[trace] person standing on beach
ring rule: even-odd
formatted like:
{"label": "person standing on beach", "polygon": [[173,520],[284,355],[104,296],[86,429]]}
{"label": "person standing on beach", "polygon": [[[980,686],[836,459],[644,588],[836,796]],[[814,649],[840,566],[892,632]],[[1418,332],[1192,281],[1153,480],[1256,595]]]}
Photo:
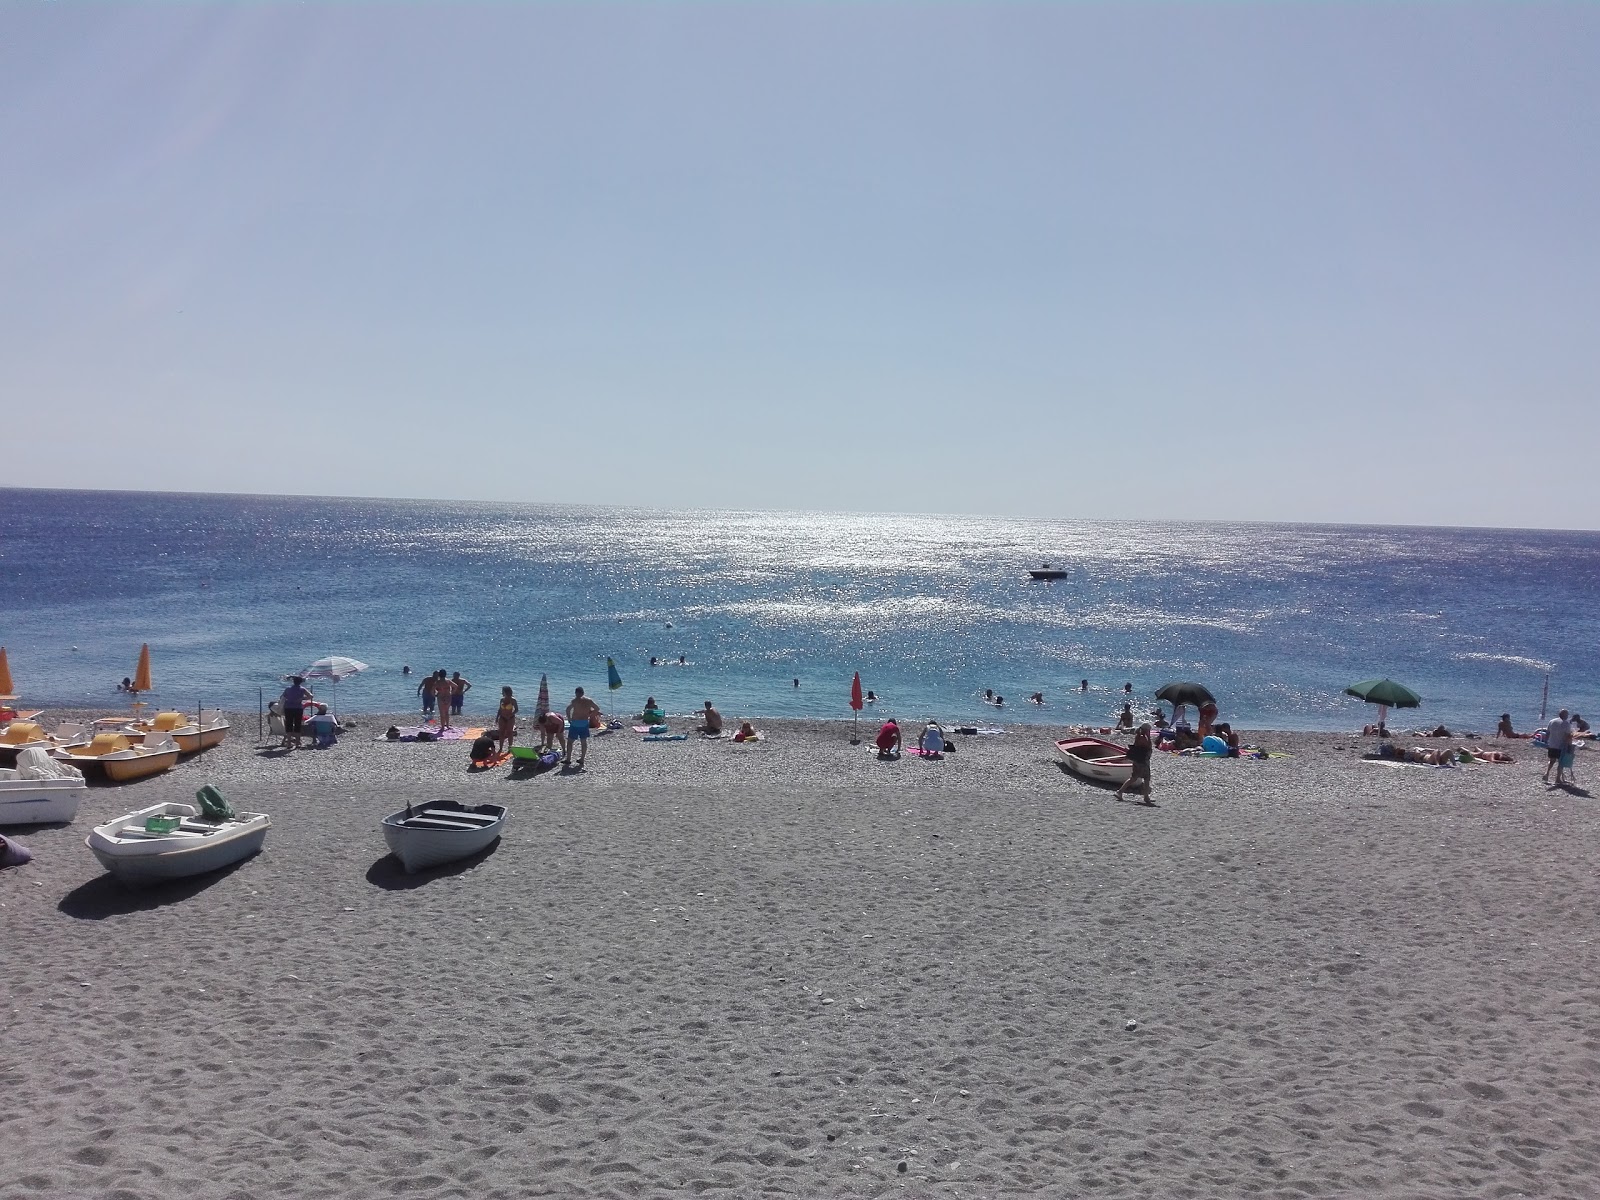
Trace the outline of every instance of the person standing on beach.
{"label": "person standing on beach", "polygon": [[1571,730],[1568,721],[1568,710],[1562,708],[1556,717],[1549,722],[1546,732],[1547,765],[1543,777],[1544,782],[1549,783],[1551,769],[1554,768],[1556,773],[1555,784],[1560,787],[1563,781],[1563,770],[1571,766]]}
{"label": "person standing on beach", "polygon": [[572,747],[581,741],[582,751],[577,765],[581,768],[585,764],[592,723],[598,721],[602,715],[600,708],[594,701],[586,696],[582,687],[576,687],[573,701],[567,707],[568,729],[567,748],[563,764],[571,765]]}
{"label": "person standing on beach", "polygon": [[436,673],[422,679],[417,688],[417,693],[421,698],[422,711],[426,716],[433,713],[435,701],[435,686],[437,679]]}
{"label": "person standing on beach", "polygon": [[463,678],[459,671],[453,673],[450,679],[451,712],[458,715],[462,713],[465,693],[472,688],[471,682]]}
{"label": "person standing on beach", "polygon": [[1134,741],[1127,751],[1127,755],[1132,763],[1132,771],[1128,780],[1118,787],[1116,795],[1120,801],[1130,785],[1140,785],[1146,806],[1154,804],[1151,795],[1151,774],[1150,767],[1153,750],[1150,725],[1146,723],[1141,725],[1135,735]]}
{"label": "person standing on beach", "polygon": [[451,728],[450,714],[452,705],[452,687],[444,669],[440,669],[434,673],[434,694],[437,707],[439,725],[441,730]]}
{"label": "person standing on beach", "polygon": [[495,738],[502,751],[509,749],[514,739],[518,709],[518,705],[511,687],[506,685],[502,689],[502,696],[497,709]]}
{"label": "person standing on beach", "polygon": [[299,748],[303,732],[304,709],[313,697],[311,691],[304,687],[304,677],[292,676],[289,686],[282,692],[279,699],[282,707],[284,728],[283,748]]}

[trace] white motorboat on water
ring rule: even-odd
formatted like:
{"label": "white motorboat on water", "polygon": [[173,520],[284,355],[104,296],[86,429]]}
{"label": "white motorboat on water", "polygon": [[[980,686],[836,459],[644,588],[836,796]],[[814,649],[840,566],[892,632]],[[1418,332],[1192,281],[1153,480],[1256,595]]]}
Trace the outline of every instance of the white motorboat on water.
{"label": "white motorboat on water", "polygon": [[490,804],[467,806],[455,801],[435,800],[406,808],[385,819],[382,824],[387,847],[409,874],[467,857],[492,844],[501,834],[507,815],[506,807]]}
{"label": "white motorboat on water", "polygon": [[1122,784],[1131,778],[1133,764],[1124,746],[1093,737],[1080,736],[1060,740],[1055,743],[1058,757],[1069,770],[1087,780],[1102,783]]}
{"label": "white motorboat on water", "polygon": [[0,827],[6,826],[71,822],[75,817],[87,784],[82,773],[73,767],[55,762],[42,747],[35,746],[19,751],[16,769],[0,769]]}
{"label": "white motorboat on water", "polygon": [[[109,873],[126,885],[141,886],[207,873],[230,865],[260,851],[271,822],[266,813],[234,812],[223,803],[220,809],[204,803],[199,807],[185,803],[169,802],[146,807],[94,828],[85,842]],[[203,787],[201,797],[210,792],[220,802],[220,794]]]}

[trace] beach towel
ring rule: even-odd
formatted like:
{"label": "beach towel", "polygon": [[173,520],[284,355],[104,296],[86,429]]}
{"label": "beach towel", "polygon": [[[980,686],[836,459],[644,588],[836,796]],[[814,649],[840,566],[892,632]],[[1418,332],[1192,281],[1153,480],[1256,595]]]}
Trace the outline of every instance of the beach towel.
{"label": "beach towel", "polygon": [[683,741],[688,740],[688,734],[648,734],[641,739],[646,742]]}
{"label": "beach towel", "polygon": [[405,742],[474,740],[486,731],[481,727],[440,729],[436,726],[426,725],[422,726],[401,728],[398,738],[389,737],[387,733],[377,735],[373,740],[380,741],[398,741]]}
{"label": "beach towel", "polygon": [[467,768],[468,772],[477,772],[491,769],[502,765],[511,759],[511,753],[507,751],[493,755],[486,759],[475,761],[469,761]]}

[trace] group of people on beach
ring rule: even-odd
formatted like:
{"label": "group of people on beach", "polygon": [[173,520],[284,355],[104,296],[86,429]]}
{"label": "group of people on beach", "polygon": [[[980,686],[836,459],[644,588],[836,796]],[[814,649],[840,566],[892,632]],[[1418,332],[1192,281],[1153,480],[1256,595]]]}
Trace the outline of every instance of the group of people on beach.
{"label": "group of people on beach", "polygon": [[[591,735],[603,725],[603,711],[581,686],[576,688],[573,700],[566,707],[565,714],[552,710],[536,713],[534,730],[539,734],[539,752],[555,751],[561,755],[564,764],[571,765],[574,746],[579,750],[578,767],[585,765]],[[508,751],[516,736],[519,707],[512,687],[504,685],[496,713],[494,740],[502,752]]]}
{"label": "group of people on beach", "polygon": [[304,676],[291,676],[289,685],[269,707],[269,716],[275,731],[281,734],[280,748],[288,749],[300,748],[304,735],[311,734],[315,747],[324,748],[332,746],[343,728],[335,716],[330,714],[327,705],[315,701],[312,691],[306,686]]}
{"label": "group of people on beach", "polygon": [[438,669],[420,682],[416,690],[421,699],[422,712],[426,715],[431,715],[437,710],[440,728],[451,728],[451,716],[462,714],[465,694],[474,686],[457,671],[449,674],[443,669]]}

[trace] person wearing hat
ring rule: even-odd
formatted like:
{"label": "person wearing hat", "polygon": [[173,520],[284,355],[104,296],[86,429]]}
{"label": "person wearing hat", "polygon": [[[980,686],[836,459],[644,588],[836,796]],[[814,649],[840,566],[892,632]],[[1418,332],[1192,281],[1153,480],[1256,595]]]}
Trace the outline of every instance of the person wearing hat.
{"label": "person wearing hat", "polygon": [[282,744],[283,748],[299,748],[303,734],[304,712],[313,697],[311,691],[304,687],[304,677],[296,675],[291,677],[290,684],[280,695],[284,726],[284,736]]}

